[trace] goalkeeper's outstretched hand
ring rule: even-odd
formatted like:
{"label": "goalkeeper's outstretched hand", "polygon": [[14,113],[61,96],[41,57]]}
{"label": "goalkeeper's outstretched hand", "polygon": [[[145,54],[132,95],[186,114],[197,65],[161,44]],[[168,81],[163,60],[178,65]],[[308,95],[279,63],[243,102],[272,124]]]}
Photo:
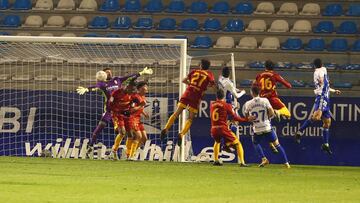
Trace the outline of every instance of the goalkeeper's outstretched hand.
{"label": "goalkeeper's outstretched hand", "polygon": [[138,73],[141,75],[149,75],[153,74],[153,70],[150,68],[146,67],[141,71]]}
{"label": "goalkeeper's outstretched hand", "polygon": [[79,95],[82,95],[90,91],[88,90],[90,89],[83,87],[79,86],[76,90]]}

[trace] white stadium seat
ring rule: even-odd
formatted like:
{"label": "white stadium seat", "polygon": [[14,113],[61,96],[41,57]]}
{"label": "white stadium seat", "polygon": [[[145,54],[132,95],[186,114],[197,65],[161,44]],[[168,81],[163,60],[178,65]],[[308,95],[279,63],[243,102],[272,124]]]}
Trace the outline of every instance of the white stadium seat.
{"label": "white stadium seat", "polygon": [[264,32],[266,29],[266,22],[263,20],[251,20],[247,28],[246,27],[246,31],[255,32]]}
{"label": "white stadium seat", "polygon": [[289,26],[287,21],[283,20],[277,20],[273,21],[269,29],[268,28],[268,32],[288,32],[289,30]]}
{"label": "white stadium seat", "polygon": [[297,21],[296,21],[292,29],[291,28],[291,32],[303,33],[307,33],[312,31],[312,27],[310,21],[306,20],[299,20]]}
{"label": "white stadium seat", "polygon": [[94,0],[82,0],[79,6],[78,10],[81,11],[96,11],[98,8],[97,2]]}
{"label": "white stadium seat", "polygon": [[280,8],[278,12],[276,13],[279,15],[297,15],[298,13],[298,8],[296,3],[291,3],[285,2],[287,3],[283,3]]}
{"label": "white stadium seat", "polygon": [[40,33],[39,36],[52,37],[55,35],[52,33],[46,32],[42,32],[44,33]]}
{"label": "white stadium seat", "polygon": [[304,5],[302,11],[301,10],[300,15],[319,15],[320,13],[320,8],[319,4],[313,3],[308,3]]}
{"label": "white stadium seat", "polygon": [[274,13],[275,11],[275,9],[273,3],[269,2],[263,2],[259,3],[255,11],[254,10],[254,14],[263,14],[270,15]]}
{"label": "white stadium seat", "polygon": [[280,45],[279,39],[276,37],[267,37],[265,38],[264,38],[260,47],[258,48],[261,49],[279,49]]}
{"label": "white stadium seat", "polygon": [[51,0],[37,0],[36,4],[35,5],[32,9],[33,10],[52,10],[54,6],[53,5],[53,1]]}
{"label": "white stadium seat", "polygon": [[163,84],[167,83],[168,79],[169,78],[163,77],[152,77],[149,79],[149,83],[152,84]]}
{"label": "white stadium seat", "polygon": [[35,82],[36,81],[40,81],[49,82],[55,80],[56,77],[53,75],[38,75],[34,77]]}
{"label": "white stadium seat", "polygon": [[244,37],[240,39],[239,43],[236,47],[236,48],[245,49],[256,49],[258,45],[257,46],[257,41],[255,37]]}
{"label": "white stadium seat", "polygon": [[14,75],[12,78],[12,80],[17,81],[28,81],[34,78],[30,75],[28,74],[20,74],[18,75]]}
{"label": "white stadium seat", "polygon": [[27,32],[20,32],[15,35],[19,36],[31,36],[31,33]]}
{"label": "white stadium seat", "polygon": [[214,45],[214,48],[233,48],[235,45],[234,38],[229,36],[222,36],[217,39],[216,45]]}
{"label": "white stadium seat", "polygon": [[132,64],[134,60],[131,58],[117,58],[119,59],[114,59],[113,62],[113,64],[121,65],[125,65]]}
{"label": "white stadium seat", "polygon": [[60,36],[65,37],[76,37],[76,34],[74,33],[64,33]]}
{"label": "white stadium seat", "polygon": [[54,10],[74,10],[75,8],[75,4],[74,0],[60,0],[57,5],[56,9]]}
{"label": "white stadium seat", "polygon": [[[235,68],[245,68],[247,63],[246,61],[234,61]],[[227,64],[227,66],[231,67],[231,62],[230,60]]]}
{"label": "white stadium seat", "polygon": [[86,28],[87,26],[87,19],[83,16],[75,16],[70,19],[68,27],[73,28]]}
{"label": "white stadium seat", "polygon": [[8,74],[0,74],[0,81],[5,81],[10,79],[12,77]]}
{"label": "white stadium seat", "polygon": [[48,19],[46,24],[45,27],[64,27],[65,25],[65,20],[63,16],[50,16]]}
{"label": "white stadium seat", "polygon": [[27,17],[23,25],[21,26],[24,27],[42,27],[43,25],[43,20],[41,16],[37,15],[31,15]]}

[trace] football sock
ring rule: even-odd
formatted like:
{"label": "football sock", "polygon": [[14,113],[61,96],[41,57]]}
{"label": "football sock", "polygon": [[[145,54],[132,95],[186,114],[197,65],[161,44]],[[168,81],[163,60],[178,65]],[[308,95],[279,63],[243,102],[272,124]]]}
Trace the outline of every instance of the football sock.
{"label": "football sock", "polygon": [[175,121],[177,117],[173,114],[169,117],[169,118],[166,124],[164,129],[169,130]]}
{"label": "football sock", "polygon": [[307,119],[302,125],[299,129],[300,132],[301,130],[301,132],[305,129],[310,125],[312,124],[312,120],[311,119]]}
{"label": "football sock", "polygon": [[260,158],[266,158],[264,154],[263,150],[260,144],[254,144],[255,149],[257,152]]}
{"label": "football sock", "polygon": [[291,113],[290,112],[286,107],[283,107],[279,110],[278,111],[280,114],[281,115],[286,117],[289,118],[291,117]]}
{"label": "football sock", "polygon": [[120,144],[124,137],[125,136],[119,133],[116,137],[114,142],[113,149],[112,147],[113,151],[117,151],[118,149]]}
{"label": "football sock", "polygon": [[276,148],[279,152],[281,155],[283,159],[284,164],[285,163],[288,163],[288,161],[286,153],[283,147],[279,144],[279,145],[276,146]]}
{"label": "football sock", "polygon": [[238,158],[242,164],[245,164],[244,157],[244,151],[241,143],[239,142],[240,143],[236,144],[236,147]]}
{"label": "football sock", "polygon": [[328,146],[329,142],[329,129],[327,128],[323,128],[323,134],[322,132],[323,136],[323,142],[326,146],[326,143]]}
{"label": "football sock", "polygon": [[139,143],[138,140],[133,140],[131,146],[130,155],[131,159],[135,154],[137,150],[137,147]]}
{"label": "football sock", "polygon": [[185,125],[181,132],[180,133],[182,137],[188,132],[192,124],[192,119],[187,119],[185,123]]}
{"label": "football sock", "polygon": [[126,154],[128,158],[130,156],[130,152],[132,144],[132,142],[133,140],[128,138],[126,141]]}
{"label": "football sock", "polygon": [[220,145],[220,143],[219,142],[215,142],[213,147],[214,153],[214,161],[218,161],[219,159]]}
{"label": "football sock", "polygon": [[103,123],[99,123],[101,124],[98,124],[95,130],[93,131],[92,138],[89,144],[91,146],[96,143],[97,139],[97,135],[105,128],[105,125]]}

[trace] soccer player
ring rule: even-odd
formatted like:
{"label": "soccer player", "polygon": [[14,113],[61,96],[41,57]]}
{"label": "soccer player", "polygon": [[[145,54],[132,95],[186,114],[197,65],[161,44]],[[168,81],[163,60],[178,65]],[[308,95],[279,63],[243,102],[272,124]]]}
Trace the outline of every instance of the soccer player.
{"label": "soccer player", "polygon": [[304,130],[315,121],[319,121],[322,120],[323,126],[323,144],[321,145],[321,149],[328,154],[332,154],[329,144],[329,130],[331,125],[330,104],[330,92],[337,94],[341,94],[340,90],[330,88],[329,79],[326,68],[322,66],[322,61],[318,58],[314,60],[313,64],[315,68],[314,75],[314,80],[315,88],[314,92],[316,96],[315,101],[314,107],[314,111],[310,119],[306,120],[302,125],[297,132],[295,136],[297,142],[300,143],[300,138]]}
{"label": "soccer player", "polygon": [[278,94],[276,90],[276,85],[277,83],[281,83],[283,85],[287,88],[292,88],[292,85],[273,70],[274,68],[274,63],[268,59],[265,63],[265,71],[261,73],[256,76],[256,81],[257,85],[260,87],[260,97],[264,97],[268,99],[274,110],[275,110],[276,116],[279,120],[280,116],[282,116],[288,118],[286,119],[290,119],[291,115],[290,111],[288,109],[285,105],[279,98]]}
{"label": "soccer player", "polygon": [[260,90],[256,84],[251,87],[251,94],[253,98],[245,103],[245,110],[244,112],[246,116],[251,116],[249,115],[255,116],[255,120],[252,121],[253,125],[254,136],[252,138],[253,143],[256,150],[262,160],[258,167],[263,167],[268,164],[269,164],[269,160],[265,156],[260,143],[263,140],[273,144],[280,153],[282,157],[284,163],[287,168],[291,168],[290,167],[284,148],[280,144],[276,134],[271,125],[270,120],[275,114],[273,109],[270,103],[267,98],[263,98],[259,96]]}
{"label": "soccer player", "polygon": [[242,118],[237,115],[233,110],[230,104],[226,103],[224,93],[220,88],[217,92],[217,100],[211,103],[210,107],[211,121],[211,135],[215,141],[213,146],[214,152],[214,165],[223,165],[219,161],[219,157],[221,138],[223,138],[227,146],[236,148],[238,158],[240,161],[240,166],[247,166],[244,159],[244,153],[243,148],[241,143],[234,133],[230,130],[227,124],[228,116],[231,116],[235,121],[242,122],[250,121],[254,118],[250,116],[247,118]]}
{"label": "soccer player", "polygon": [[199,105],[203,96],[205,91],[206,91],[208,86],[214,86],[215,82],[213,73],[208,70],[210,66],[210,61],[206,60],[207,59],[202,59],[199,68],[191,71],[186,78],[184,78],[182,82],[186,84],[187,86],[186,90],[181,97],[176,110],[170,117],[167,122],[164,128],[161,132],[161,139],[164,139],[168,132],[168,131],[178,117],[184,109],[188,109],[189,113],[189,116],[185,123],[185,126],[179,134],[178,145],[180,145],[184,136],[190,128],[194,118],[198,111]]}
{"label": "soccer player", "polygon": [[[113,77],[111,68],[106,68],[101,72],[105,72],[107,77],[105,78],[102,77],[99,81],[97,78],[97,84],[87,87],[78,87],[76,90],[78,94],[82,95],[90,91],[97,91],[97,90],[101,91],[104,97],[104,112],[97,126],[93,132],[90,142],[88,146],[88,154],[91,150],[91,146],[96,143],[97,139],[97,135],[106,127],[107,123],[111,122],[112,118],[109,107],[108,101],[112,93],[116,90],[120,88],[123,82],[146,74],[152,74],[152,69],[147,67],[146,66],[143,70],[136,74],[132,74],[124,77]],[[119,130],[117,125],[113,125],[117,134],[120,134],[124,133]],[[97,73],[101,73],[100,71]]]}

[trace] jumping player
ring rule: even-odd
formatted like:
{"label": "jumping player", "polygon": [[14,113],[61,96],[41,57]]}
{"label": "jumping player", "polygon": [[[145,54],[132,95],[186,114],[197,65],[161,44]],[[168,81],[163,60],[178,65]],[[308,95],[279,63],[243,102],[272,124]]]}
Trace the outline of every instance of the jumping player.
{"label": "jumping player", "polygon": [[187,86],[186,90],[183,94],[179,102],[178,101],[178,106],[175,112],[171,115],[166,124],[164,128],[161,132],[161,138],[164,139],[168,132],[168,131],[178,117],[184,109],[188,109],[189,112],[189,116],[185,123],[185,126],[179,134],[178,143],[180,145],[184,136],[190,128],[194,118],[197,113],[200,102],[208,86],[214,86],[215,82],[213,73],[208,70],[210,66],[210,61],[202,59],[199,68],[191,71],[186,78],[184,78],[182,82],[186,84]]}
{"label": "jumping player", "polygon": [[315,121],[319,121],[322,120],[323,126],[323,144],[321,145],[321,149],[328,154],[332,154],[329,144],[329,130],[331,125],[330,104],[330,92],[337,94],[341,94],[340,90],[330,88],[329,79],[326,68],[322,66],[322,63],[320,59],[315,59],[313,63],[315,68],[314,75],[314,80],[315,88],[314,92],[316,96],[315,101],[314,107],[314,111],[310,119],[306,120],[302,125],[297,132],[295,136],[297,142],[300,143],[300,138],[304,130]]}

